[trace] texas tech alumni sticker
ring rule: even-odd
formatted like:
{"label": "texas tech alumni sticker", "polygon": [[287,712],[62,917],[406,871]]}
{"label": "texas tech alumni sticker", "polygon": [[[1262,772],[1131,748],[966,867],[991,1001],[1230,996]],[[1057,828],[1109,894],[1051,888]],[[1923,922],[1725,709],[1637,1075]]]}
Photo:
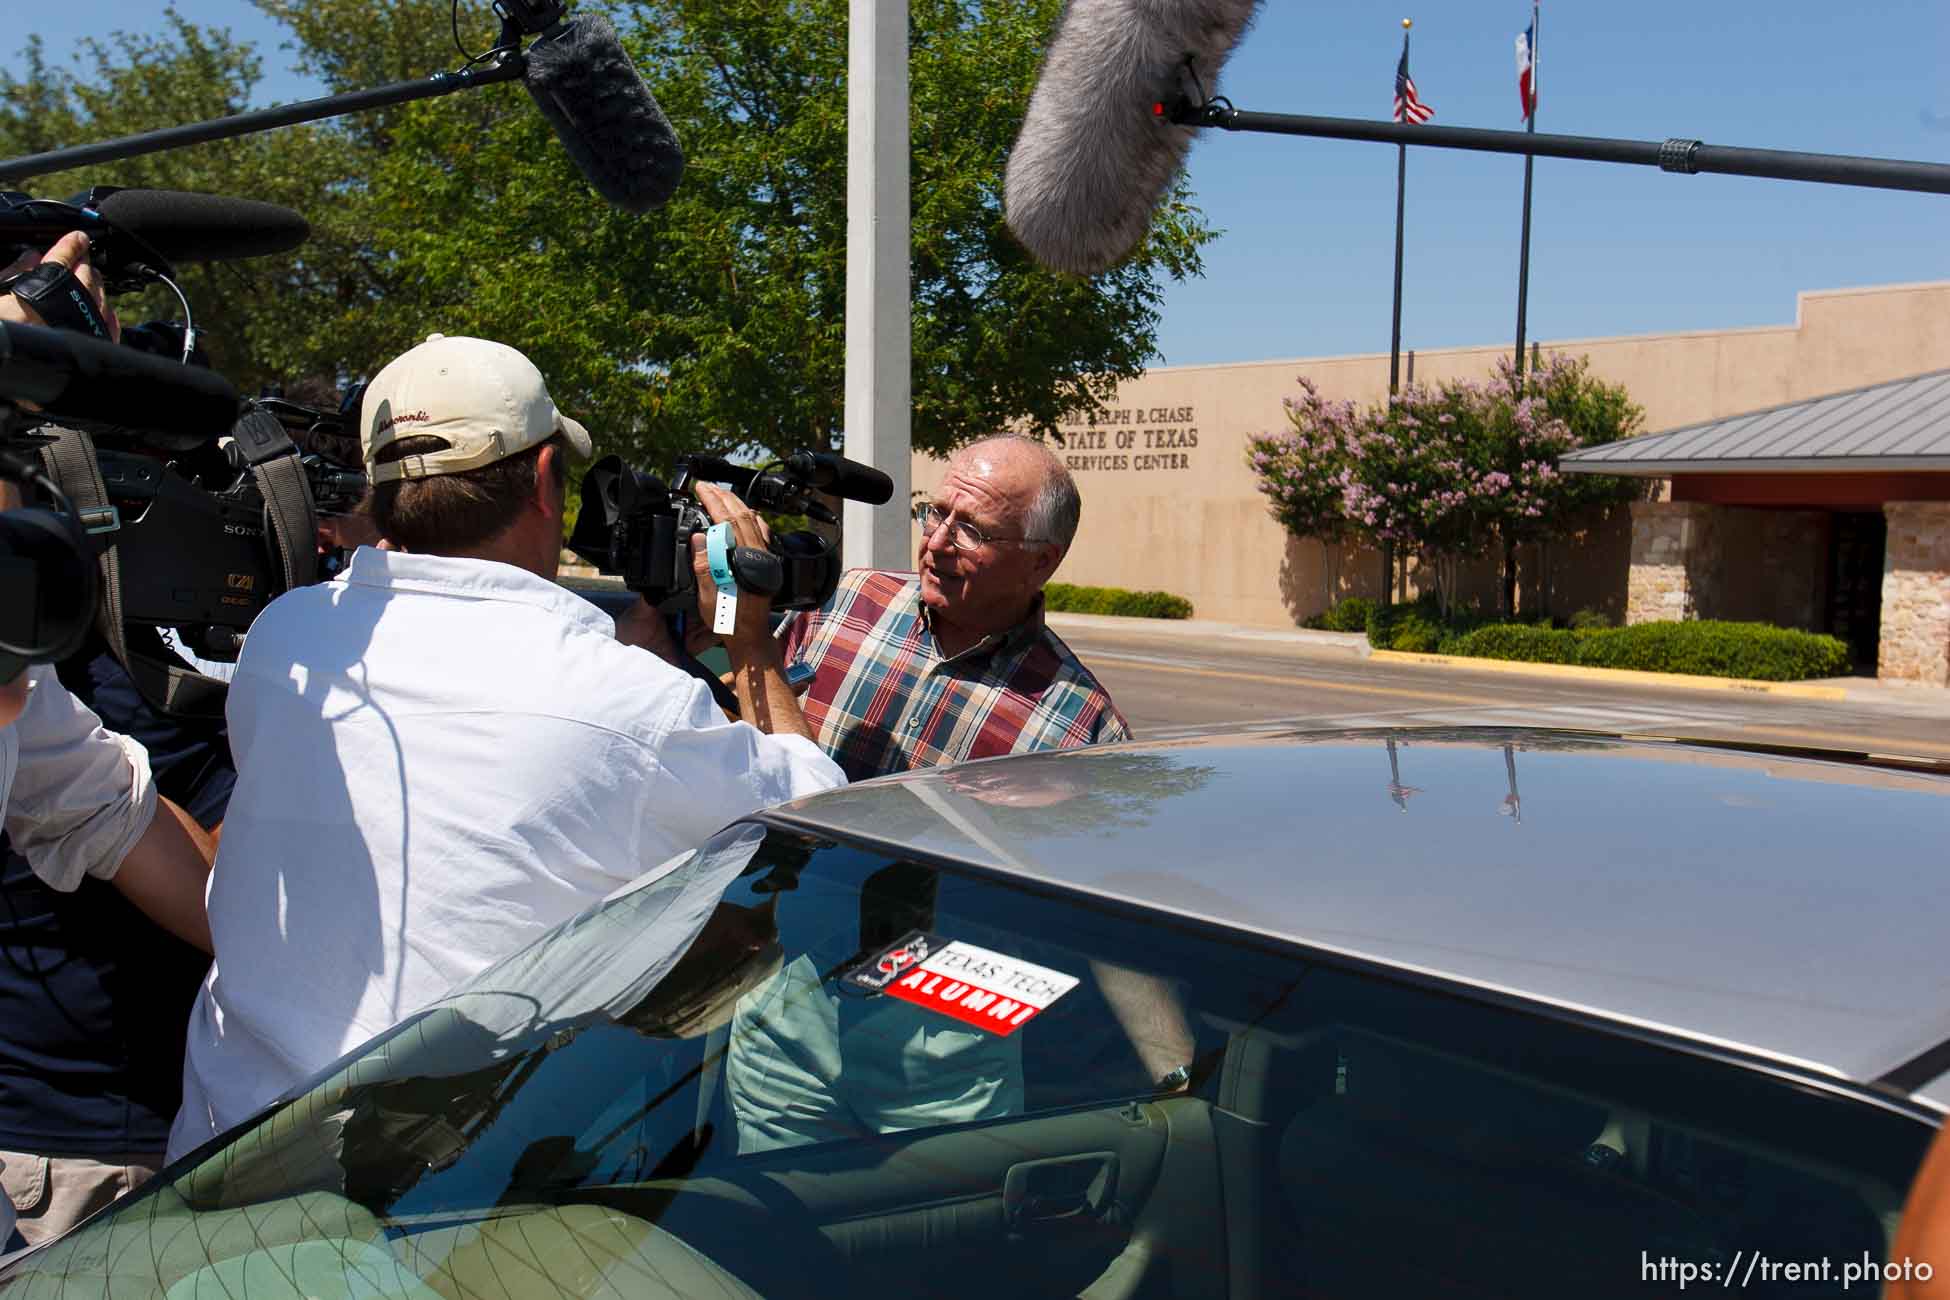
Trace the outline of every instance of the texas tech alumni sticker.
{"label": "texas tech alumni sticker", "polygon": [[878,953],[844,978],[857,987],[903,1000],[999,1036],[1013,1033],[1078,985],[1076,977],[983,948],[917,931]]}

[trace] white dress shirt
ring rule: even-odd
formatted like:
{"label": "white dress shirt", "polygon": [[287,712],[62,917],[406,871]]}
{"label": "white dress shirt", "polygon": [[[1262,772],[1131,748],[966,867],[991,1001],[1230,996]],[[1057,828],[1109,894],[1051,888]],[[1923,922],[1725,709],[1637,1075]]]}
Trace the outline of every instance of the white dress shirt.
{"label": "white dress shirt", "polygon": [[844,774],[812,742],[726,722],[704,685],[645,651],[615,641],[613,620],[591,603],[531,573],[502,563],[359,549],[340,578],[279,596],[253,624],[228,699],[229,734],[238,773],[207,901],[217,960],[191,1014],[183,1103],[168,1145],[171,1160],[239,1121],[468,977],[729,822],[765,806],[844,784]]}
{"label": "white dress shirt", "polygon": [[155,816],[156,794],[145,749],[131,738],[107,731],[95,714],[67,691],[50,665],[29,668],[29,696],[16,723],[0,730],[0,800],[4,801],[5,827],[13,844],[47,885],[64,892],[76,890],[85,874],[110,879]]}

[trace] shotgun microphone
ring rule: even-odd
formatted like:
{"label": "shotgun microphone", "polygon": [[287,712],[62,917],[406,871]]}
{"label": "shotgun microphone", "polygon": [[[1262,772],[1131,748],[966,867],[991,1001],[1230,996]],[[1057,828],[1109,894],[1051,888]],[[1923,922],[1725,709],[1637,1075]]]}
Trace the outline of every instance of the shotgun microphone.
{"label": "shotgun microphone", "polygon": [[1215,91],[1219,70],[1256,13],[1259,0],[1070,0],[1051,44],[1005,173],[1005,221],[1034,259],[1055,270],[1090,275],[1109,269],[1138,246],[1190,145],[1195,129],[1170,122],[1169,111],[1181,99],[1201,100]]}
{"label": "shotgun microphone", "polygon": [[81,198],[79,205],[94,207],[112,226],[138,238],[171,262],[185,263],[243,259],[291,251],[309,239],[310,225],[299,212],[278,204],[197,193],[152,189],[99,187]]}
{"label": "shotgun microphone", "polygon": [[14,249],[42,251],[69,232],[80,231],[90,236],[90,260],[112,292],[133,292],[152,282],[154,273],[170,275],[177,263],[240,259],[288,251],[301,245],[310,235],[306,219],[295,210],[271,203],[190,192],[98,186],[65,202],[38,199],[16,192],[0,193],[0,261],[9,260]]}
{"label": "shotgun microphone", "polygon": [[786,457],[787,468],[807,484],[845,499],[875,505],[885,504],[893,497],[892,479],[884,472],[833,453],[800,451]]}
{"label": "shotgun microphone", "polygon": [[583,11],[534,42],[527,51],[523,83],[580,172],[603,199],[624,211],[638,215],[663,205],[675,190],[684,166],[683,154],[674,132],[605,14]]}
{"label": "shotgun microphone", "polygon": [[0,321],[0,402],[32,402],[50,417],[97,422],[205,440],[232,427],[242,403],[237,391],[216,372],[151,356],[132,348],[91,339],[75,332]]}

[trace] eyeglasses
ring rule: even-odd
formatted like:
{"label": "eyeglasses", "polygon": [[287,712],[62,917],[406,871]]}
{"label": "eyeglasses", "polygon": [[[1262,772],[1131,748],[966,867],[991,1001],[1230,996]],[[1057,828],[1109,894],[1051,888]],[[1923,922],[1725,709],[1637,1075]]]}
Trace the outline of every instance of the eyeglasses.
{"label": "eyeglasses", "polygon": [[[1007,538],[990,536],[966,521],[957,520],[949,526],[949,542],[955,550],[974,550],[986,544],[1004,545],[1008,544],[1029,545],[1042,544],[1040,540],[1026,537]],[[915,506],[912,513],[915,520],[922,528],[924,537],[931,537],[949,518],[948,512],[933,504],[922,503]]]}

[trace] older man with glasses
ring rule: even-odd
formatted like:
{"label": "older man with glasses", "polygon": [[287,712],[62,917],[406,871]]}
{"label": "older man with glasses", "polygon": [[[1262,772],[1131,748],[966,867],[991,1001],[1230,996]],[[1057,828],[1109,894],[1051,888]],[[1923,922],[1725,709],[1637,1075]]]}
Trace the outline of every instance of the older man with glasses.
{"label": "older man with glasses", "polygon": [[[916,573],[855,570],[844,576],[833,598],[786,624],[781,632],[785,662],[815,670],[802,710],[815,739],[852,780],[970,759],[1128,739],[1129,727],[1103,688],[1043,619],[1043,590],[1075,537],[1081,506],[1074,480],[1042,442],[1015,436],[989,438],[959,450],[928,501],[913,511],[921,530]],[[830,978],[819,973],[831,964],[805,954],[738,1003],[726,1050],[726,1094],[740,1153],[1021,1114],[1026,1107],[1021,1038],[996,1037],[893,999],[843,1003]],[[1128,1041],[1071,1044],[1074,1060],[1135,1061],[1164,1092],[1186,1087],[1195,1043],[1175,991],[1148,975],[1091,962],[1091,974]],[[805,914],[821,905],[813,896],[779,905],[798,914],[797,924],[830,924],[837,958],[913,928],[954,930],[953,937],[1037,961],[1015,935],[971,928],[967,918],[937,913],[933,881],[901,885],[904,868],[876,874],[863,894],[858,923],[838,917],[808,923]],[[951,787],[970,801],[997,802],[978,780]]]}
{"label": "older man with glasses", "polygon": [[1074,539],[1082,507],[1075,483],[1058,458],[1038,440],[1006,435],[973,443],[954,454],[939,488],[914,511],[922,532],[915,574],[852,570],[826,605],[790,621],[781,632],[786,662],[814,669],[803,711],[818,743],[854,779],[990,756],[1127,739],[1129,727],[1102,686],[1043,621],[1043,590]]}

